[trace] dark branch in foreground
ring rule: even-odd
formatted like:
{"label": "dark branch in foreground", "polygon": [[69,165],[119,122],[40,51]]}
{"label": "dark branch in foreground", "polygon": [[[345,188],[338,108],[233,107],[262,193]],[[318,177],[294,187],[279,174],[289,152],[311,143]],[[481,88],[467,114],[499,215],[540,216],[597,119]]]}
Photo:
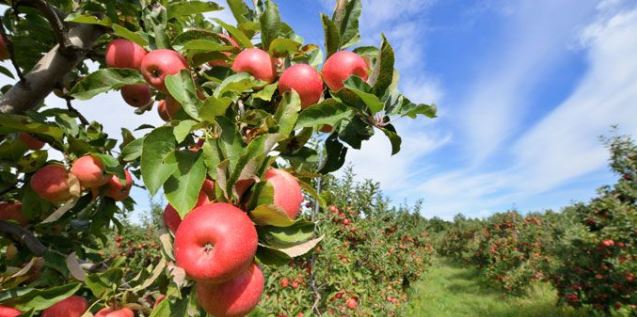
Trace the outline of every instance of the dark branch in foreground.
{"label": "dark branch in foreground", "polygon": [[72,106],[72,97],[66,96],[64,98],[66,101],[67,109],[78,117],[78,118],[83,125],[89,125],[89,121],[77,110]]}
{"label": "dark branch in foreground", "polygon": [[27,247],[34,255],[38,256],[42,256],[47,251],[47,247],[44,246],[31,232],[16,224],[5,221],[0,220],[0,233],[4,235],[8,236],[17,242]]}

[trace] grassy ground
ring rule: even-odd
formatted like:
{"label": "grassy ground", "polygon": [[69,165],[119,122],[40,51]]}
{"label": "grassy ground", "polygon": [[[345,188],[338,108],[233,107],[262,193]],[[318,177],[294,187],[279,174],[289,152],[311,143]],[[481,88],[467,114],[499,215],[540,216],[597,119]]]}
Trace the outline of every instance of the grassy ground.
{"label": "grassy ground", "polygon": [[414,293],[402,316],[427,317],[461,317],[465,316],[490,317],[543,317],[564,316],[569,317],[592,316],[592,313],[556,307],[556,292],[547,284],[534,285],[526,296],[518,297],[512,297],[500,291],[490,288],[480,280],[478,274],[474,269],[457,264],[443,258],[434,260],[433,266],[423,279],[414,288]]}

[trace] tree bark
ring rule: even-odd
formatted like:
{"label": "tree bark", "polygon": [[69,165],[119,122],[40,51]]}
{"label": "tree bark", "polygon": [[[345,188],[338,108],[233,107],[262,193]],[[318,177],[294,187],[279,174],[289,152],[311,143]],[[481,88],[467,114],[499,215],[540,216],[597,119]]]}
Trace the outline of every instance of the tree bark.
{"label": "tree bark", "polygon": [[8,236],[14,239],[28,248],[34,255],[38,256],[42,256],[47,251],[47,247],[42,244],[31,232],[25,229],[18,225],[8,222],[0,220],[0,233]]}
{"label": "tree bark", "polygon": [[69,41],[72,46],[72,52],[68,52],[68,48],[64,50],[58,45],[54,46],[49,52],[45,54],[30,72],[4,95],[0,101],[0,114],[15,114],[22,113],[37,106],[51,93],[58,83],[62,82],[63,77],[78,66],[85,58],[87,53],[93,46],[98,37],[105,33],[105,29],[99,25],[83,24],[74,24],[68,31],[68,37]]}

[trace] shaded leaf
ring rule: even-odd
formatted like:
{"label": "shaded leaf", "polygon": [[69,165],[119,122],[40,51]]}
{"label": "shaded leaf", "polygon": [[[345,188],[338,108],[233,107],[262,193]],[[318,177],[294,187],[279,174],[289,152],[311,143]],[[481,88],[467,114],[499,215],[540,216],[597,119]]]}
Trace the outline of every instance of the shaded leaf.
{"label": "shaded leaf", "polygon": [[121,88],[126,85],[138,84],[145,82],[140,72],[136,70],[129,69],[107,68],[103,68],[92,73],[82,79],[71,89],[69,94],[73,97],[82,100],[90,99],[99,94],[112,90],[116,90]]}

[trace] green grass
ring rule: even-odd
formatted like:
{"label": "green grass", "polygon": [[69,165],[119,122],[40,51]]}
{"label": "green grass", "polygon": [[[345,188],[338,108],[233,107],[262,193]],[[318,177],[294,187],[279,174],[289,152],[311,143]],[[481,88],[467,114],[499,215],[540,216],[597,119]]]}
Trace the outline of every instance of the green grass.
{"label": "green grass", "polygon": [[592,316],[592,312],[578,311],[568,308],[560,308],[555,305],[557,298],[556,292],[549,284],[543,283],[533,285],[525,296],[510,296],[502,291],[491,288],[483,282],[475,269],[454,263],[447,259],[439,258],[434,260],[432,267],[426,274],[423,279],[414,285],[413,293],[410,300],[401,316],[428,317],[461,317],[465,316],[512,317],[543,317],[564,316],[569,317]]}

